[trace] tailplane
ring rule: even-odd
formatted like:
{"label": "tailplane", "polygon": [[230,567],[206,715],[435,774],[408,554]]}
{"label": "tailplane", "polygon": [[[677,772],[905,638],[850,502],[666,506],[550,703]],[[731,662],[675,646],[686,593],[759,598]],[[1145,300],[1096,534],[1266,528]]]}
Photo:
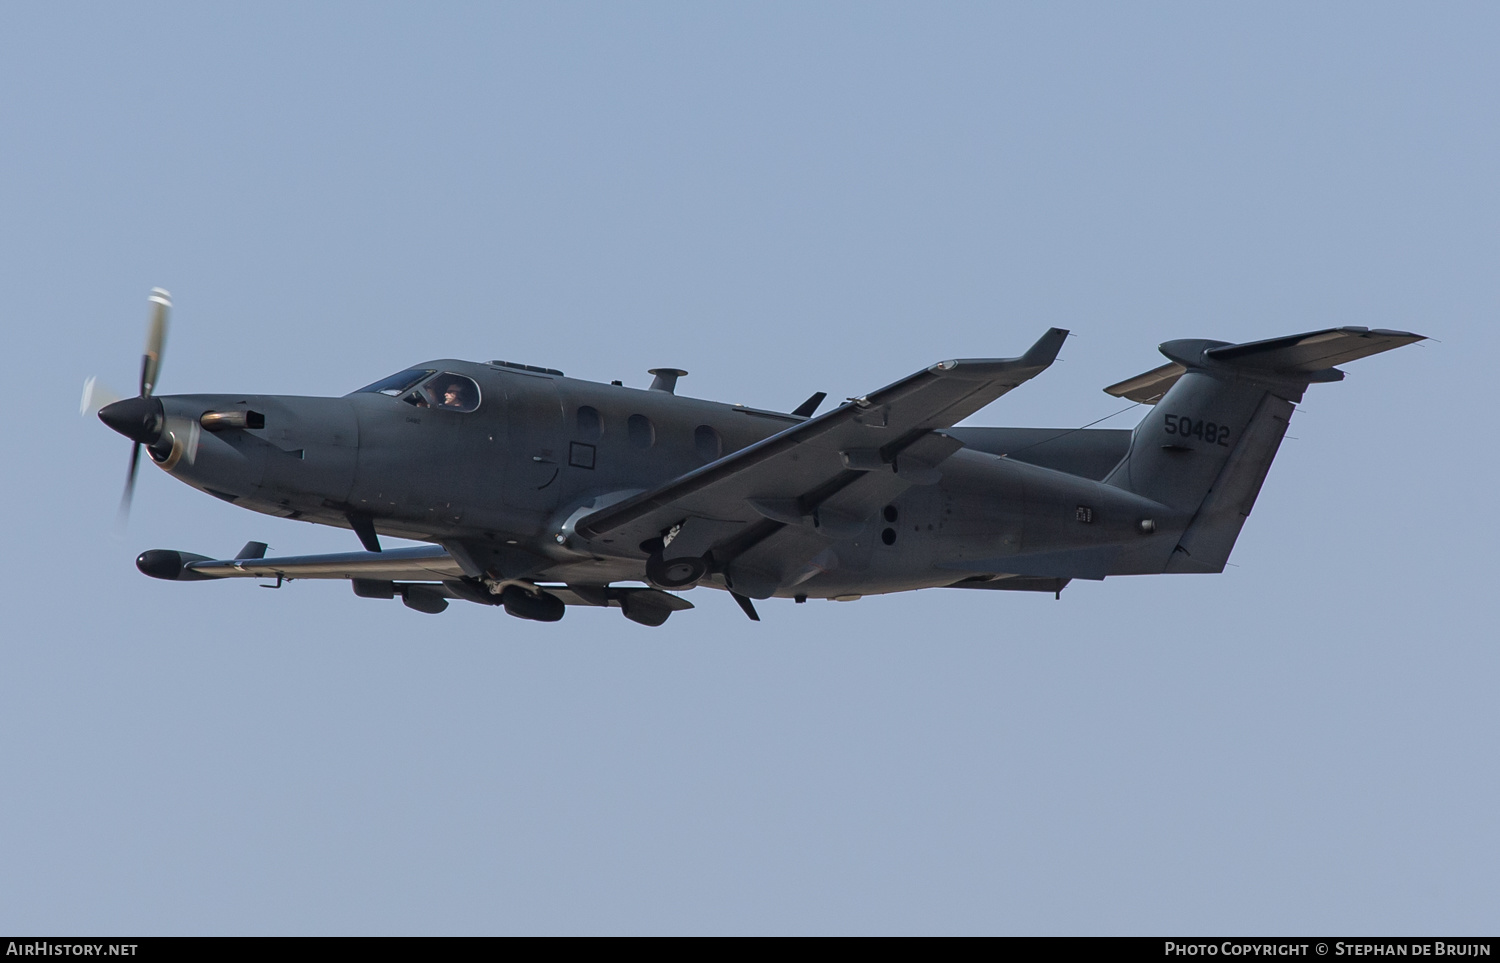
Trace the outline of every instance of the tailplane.
{"label": "tailplane", "polygon": [[1170,507],[1191,519],[1165,566],[1167,572],[1221,572],[1253,506],[1295,408],[1309,384],[1341,381],[1345,374],[1334,366],[1425,339],[1414,333],[1357,327],[1343,327],[1243,344],[1204,340],[1174,340],[1159,347],[1171,363],[1104,389],[1107,393],[1155,406],[1134,431],[1129,452],[1104,481]]}

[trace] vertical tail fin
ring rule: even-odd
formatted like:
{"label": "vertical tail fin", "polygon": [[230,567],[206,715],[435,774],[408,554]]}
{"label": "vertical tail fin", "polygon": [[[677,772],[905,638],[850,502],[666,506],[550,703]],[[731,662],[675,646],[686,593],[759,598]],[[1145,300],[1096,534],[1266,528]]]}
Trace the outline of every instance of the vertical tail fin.
{"label": "vertical tail fin", "polygon": [[1341,381],[1345,374],[1333,366],[1424,339],[1409,332],[1344,327],[1241,345],[1202,340],[1169,341],[1159,348],[1172,363],[1105,389],[1107,393],[1156,406],[1136,428],[1128,454],[1104,482],[1161,503],[1192,517],[1165,566],[1166,572],[1221,572],[1284,437],[1294,406],[1310,383]]}

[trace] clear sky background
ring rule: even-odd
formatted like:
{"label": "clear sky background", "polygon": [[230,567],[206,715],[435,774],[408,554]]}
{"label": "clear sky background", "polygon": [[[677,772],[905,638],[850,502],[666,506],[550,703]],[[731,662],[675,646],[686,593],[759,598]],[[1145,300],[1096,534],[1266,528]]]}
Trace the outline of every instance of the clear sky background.
{"label": "clear sky background", "polygon": [[[0,254],[9,415],[0,420],[0,931],[38,933],[809,933],[1494,934],[1500,914],[1495,418],[1500,348],[1500,11],[1492,4],[241,4],[6,3],[0,10]],[[134,386],[152,285],[169,287],[177,304],[160,390],[341,394],[425,358],[511,359],[644,386],[649,366],[686,367],[681,393],[786,410],[815,390],[854,396],[947,357],[1016,355],[1052,324],[1075,331],[1055,367],[972,419],[977,424],[1080,426],[1125,407],[1099,388],[1162,363],[1154,345],[1181,336],[1246,341],[1346,323],[1407,329],[1441,339],[1349,365],[1349,380],[1309,391],[1226,574],[1080,582],[1052,596],[939,590],[841,603],[762,602],[759,625],[709,589],[660,630],[587,609],[545,626],[459,602],[437,618],[353,595],[342,582],[169,584],[138,575],[133,556],[155,546],[223,556],[258,538],[278,554],[353,550],[352,534],[238,511],[145,466],[128,530],[113,525],[130,444],[76,410],[85,376]]]}

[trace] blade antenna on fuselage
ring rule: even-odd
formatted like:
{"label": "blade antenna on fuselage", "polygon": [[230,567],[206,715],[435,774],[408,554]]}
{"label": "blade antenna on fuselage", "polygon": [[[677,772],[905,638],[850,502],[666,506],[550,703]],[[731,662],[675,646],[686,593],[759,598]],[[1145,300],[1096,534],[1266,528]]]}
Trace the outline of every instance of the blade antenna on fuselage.
{"label": "blade antenna on fuselage", "polygon": [[759,622],[761,620],[750,598],[741,594],[731,590],[731,595],[750,620]]}

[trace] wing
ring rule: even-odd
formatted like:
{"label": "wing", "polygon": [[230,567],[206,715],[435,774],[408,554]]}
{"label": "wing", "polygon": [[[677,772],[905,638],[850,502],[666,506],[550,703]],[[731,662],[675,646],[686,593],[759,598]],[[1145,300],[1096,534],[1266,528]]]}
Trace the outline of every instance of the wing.
{"label": "wing", "polygon": [[[137,567],[145,574],[166,580],[193,581],[225,578],[275,578],[279,580],[330,579],[351,580],[356,595],[369,598],[401,598],[409,607],[432,614],[445,610],[449,598],[500,606],[502,598],[485,585],[464,577],[463,565],[441,547],[429,546],[309,556],[264,557],[265,543],[251,542],[236,559],[221,560],[173,550],[151,550],[137,558]],[[694,608],[689,601],[656,589],[625,586],[547,584],[533,587],[567,605],[623,608],[628,618],[649,625],[661,625],[672,612]]]}
{"label": "wing", "polygon": [[[822,537],[846,537],[859,531],[874,512],[912,484],[933,484],[940,476],[936,466],[963,445],[936,430],[952,426],[1049,367],[1069,332],[1053,327],[1020,358],[954,360],[936,364],[657,487],[580,518],[573,525],[573,534],[585,540],[634,547],[661,538],[665,558],[707,554],[718,570],[734,562],[740,571],[731,577],[737,592],[764,598],[806,561],[798,555],[817,555]],[[745,557],[788,526],[812,535],[797,551],[761,552],[763,559]]]}
{"label": "wing", "polygon": [[465,577],[461,565],[439,546],[418,546],[409,548],[388,549],[379,553],[359,552],[266,558],[255,556],[221,560],[170,550],[155,550],[144,553],[137,559],[137,566],[145,574],[158,578],[183,581],[224,578],[339,579],[438,581]]}

